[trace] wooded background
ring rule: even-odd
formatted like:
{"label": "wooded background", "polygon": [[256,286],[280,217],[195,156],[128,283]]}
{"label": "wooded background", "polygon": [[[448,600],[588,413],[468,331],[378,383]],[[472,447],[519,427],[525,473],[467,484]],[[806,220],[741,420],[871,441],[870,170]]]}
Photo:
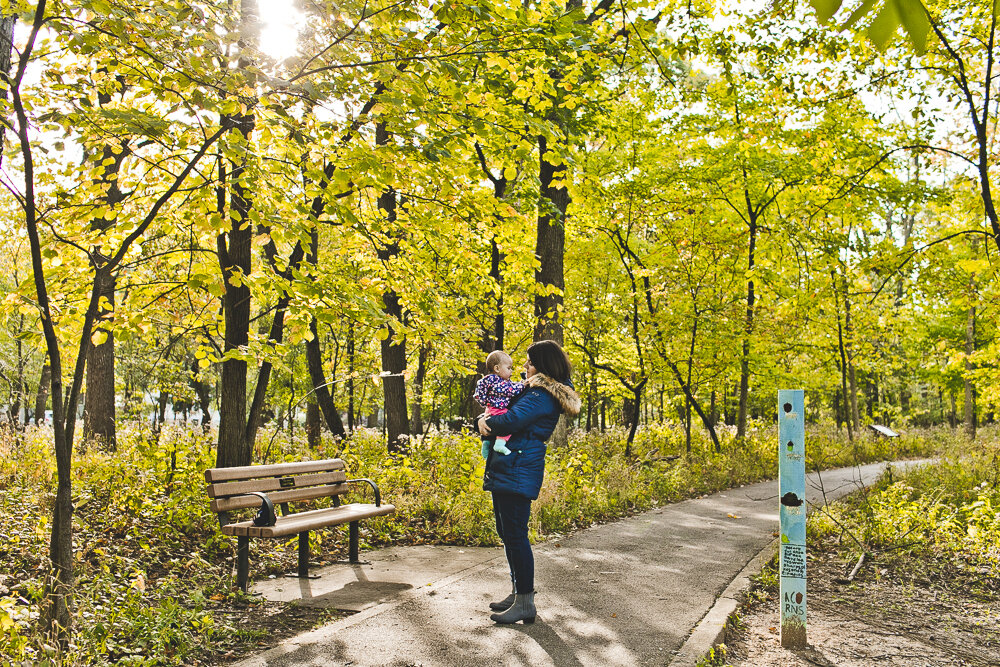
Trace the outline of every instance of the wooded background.
{"label": "wooded background", "polygon": [[1000,230],[991,187],[997,171],[996,0],[839,5],[794,1],[735,11],[704,2],[295,2],[300,29],[292,56],[281,60],[259,48],[264,30],[256,2],[42,2],[0,2],[3,109],[0,398],[10,425],[40,420],[49,408],[60,475],[51,542],[56,573],[70,571],[70,474],[73,446],[114,448],[122,420],[163,421],[167,409],[217,429],[217,465],[249,465],[261,429],[305,428],[345,436],[361,424],[384,427],[389,451],[401,452],[430,427],[456,426],[479,411],[470,396],[488,351],[503,347],[519,362],[531,340],[554,339],[567,347],[585,407],[576,428],[629,424],[629,445],[640,422],[673,420],[706,431],[718,447],[724,426],[742,439],[753,417],[771,419],[776,388],[804,387],[808,420],[834,422],[853,438],[865,423],[976,425],[993,419],[998,397],[995,260]]}

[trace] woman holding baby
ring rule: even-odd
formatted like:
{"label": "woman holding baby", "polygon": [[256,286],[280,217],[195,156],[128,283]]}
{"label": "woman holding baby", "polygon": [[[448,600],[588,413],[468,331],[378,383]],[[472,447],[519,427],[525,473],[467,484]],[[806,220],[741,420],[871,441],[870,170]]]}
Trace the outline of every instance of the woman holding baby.
{"label": "woman holding baby", "polygon": [[492,494],[497,531],[503,543],[511,575],[512,593],[504,600],[489,604],[496,612],[490,618],[498,623],[534,622],[536,615],[534,600],[534,561],[528,534],[531,501],[537,499],[543,479],[547,440],[555,429],[561,413],[571,417],[579,414],[581,404],[570,380],[571,366],[565,351],[555,341],[540,341],[529,346],[524,367],[524,389],[510,399],[505,413],[494,416],[481,416],[476,423],[482,437],[491,438],[509,436],[505,446],[511,453],[505,454],[489,449],[483,488]]}

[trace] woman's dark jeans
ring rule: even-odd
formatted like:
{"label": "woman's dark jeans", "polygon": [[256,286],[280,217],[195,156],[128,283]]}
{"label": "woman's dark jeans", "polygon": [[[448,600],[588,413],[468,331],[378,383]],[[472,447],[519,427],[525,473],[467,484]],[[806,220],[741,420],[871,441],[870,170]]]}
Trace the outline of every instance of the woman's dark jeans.
{"label": "woman's dark jeans", "polygon": [[492,492],[493,504],[497,531],[503,543],[507,560],[514,577],[515,589],[519,595],[534,592],[534,560],[528,536],[528,525],[531,501],[522,496],[512,494]]}

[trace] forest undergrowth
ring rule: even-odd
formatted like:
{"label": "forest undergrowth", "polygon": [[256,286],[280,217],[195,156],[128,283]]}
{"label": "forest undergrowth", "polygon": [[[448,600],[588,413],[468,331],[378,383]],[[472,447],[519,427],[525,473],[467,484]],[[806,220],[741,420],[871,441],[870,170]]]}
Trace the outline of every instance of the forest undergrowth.
{"label": "forest undergrowth", "polygon": [[[262,600],[234,591],[235,539],[221,535],[205,494],[204,470],[215,465],[213,439],[196,428],[167,425],[157,437],[143,423],[120,426],[117,451],[78,450],[74,464],[75,624],[70,652],[57,658],[64,664],[212,664],[236,659],[336,617],[340,612],[311,610]],[[665,425],[640,429],[629,458],[624,457],[625,431],[572,432],[568,448],[549,448],[544,486],[532,512],[531,539],[539,541],[669,503],[777,476],[776,428],[759,424],[742,444],[723,439],[722,453],[713,452],[710,440],[695,438],[691,453],[685,451],[682,429]],[[382,433],[361,429],[345,442],[326,439],[313,451],[303,439],[276,432],[259,438],[255,463],[333,457],[345,458],[351,475],[376,479],[386,500],[397,506],[397,514],[362,523],[362,549],[404,544],[497,545],[489,496],[481,488],[483,465],[476,436],[435,431],[411,441],[407,456],[388,455]],[[0,659],[4,665],[56,663],[56,648],[37,632],[55,485],[55,463],[47,428],[0,432]],[[822,469],[898,458],[956,456],[958,435],[947,429],[912,432],[896,440],[861,438],[852,444],[833,428],[807,428],[808,467]],[[285,541],[251,540],[251,575],[258,578],[295,569],[296,537]],[[319,563],[346,558],[346,529],[310,533],[313,560]],[[976,511],[996,520],[996,498]],[[955,494],[972,480],[955,480]]]}
{"label": "forest undergrowth", "polygon": [[973,443],[961,442],[960,449],[934,462],[903,473],[887,470],[877,483],[836,504],[816,509],[808,519],[809,569],[808,649],[792,651],[780,648],[778,582],[775,563],[765,569],[735,620],[734,634],[721,651],[716,651],[714,664],[792,667],[813,664],[861,665],[880,664],[915,664],[984,666],[1000,664],[1000,506],[1000,444],[993,432]]}

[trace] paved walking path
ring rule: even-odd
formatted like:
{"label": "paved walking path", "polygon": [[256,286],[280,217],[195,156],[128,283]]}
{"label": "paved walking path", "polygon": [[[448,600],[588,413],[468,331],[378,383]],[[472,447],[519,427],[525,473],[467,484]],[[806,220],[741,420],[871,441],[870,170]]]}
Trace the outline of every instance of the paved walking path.
{"label": "paved walking path", "polygon": [[[541,665],[692,665],[713,645],[744,581],[771,555],[778,525],[777,481],[769,481],[663,507],[627,519],[595,527],[535,546],[538,619],[534,625],[497,626],[489,620],[488,603],[510,592],[506,563],[500,548],[403,547],[363,553],[370,565],[330,565],[317,580],[276,579],[258,584],[256,590],[269,598],[358,610],[356,614],[295,638],[240,664],[246,667],[297,665],[424,665],[428,666]],[[808,499],[813,504],[835,499],[872,482],[885,468],[885,463],[808,475]]]}

